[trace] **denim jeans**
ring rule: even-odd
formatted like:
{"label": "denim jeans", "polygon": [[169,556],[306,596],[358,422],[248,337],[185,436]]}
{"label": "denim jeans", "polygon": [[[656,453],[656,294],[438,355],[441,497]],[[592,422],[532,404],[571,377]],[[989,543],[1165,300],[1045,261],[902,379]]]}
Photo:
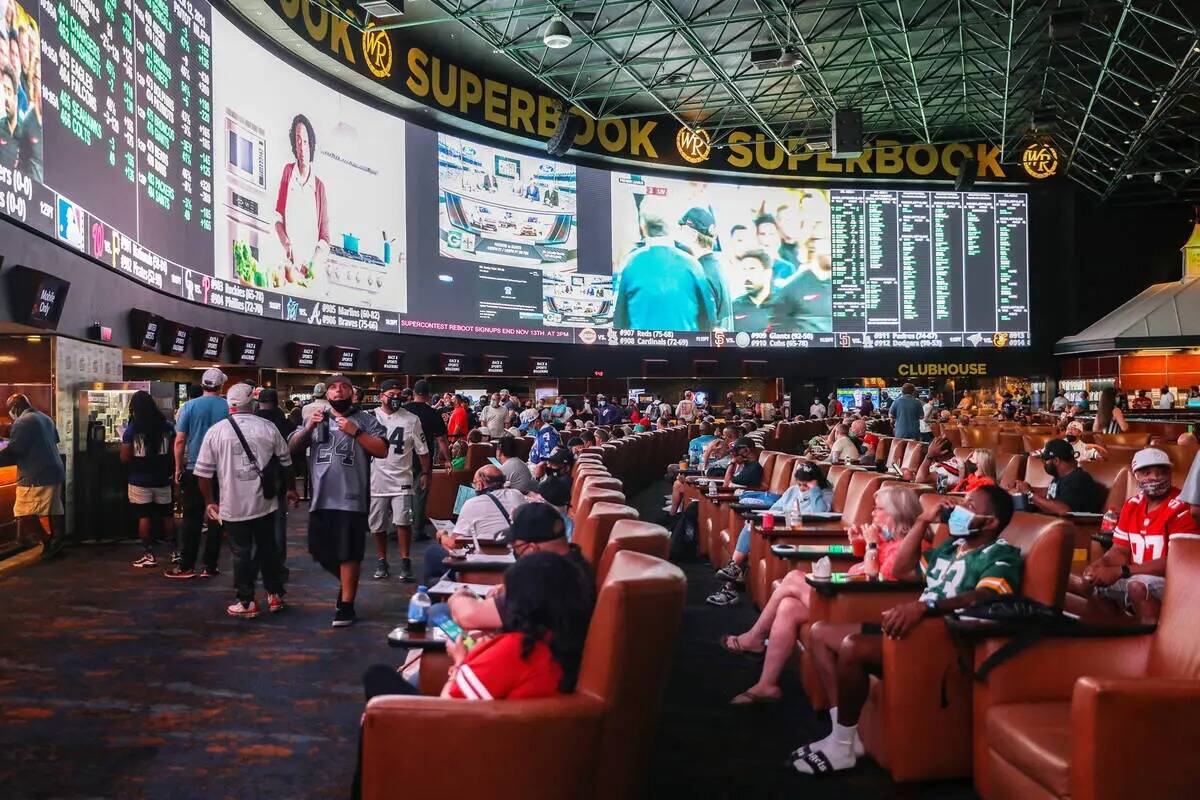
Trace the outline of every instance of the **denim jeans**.
{"label": "denim jeans", "polygon": [[[180,568],[184,570],[194,569],[200,552],[200,542],[205,519],[205,506],[204,499],[199,487],[199,480],[190,469],[182,473],[180,484],[181,492],[182,519],[180,549],[181,555]],[[207,536],[203,552],[203,566],[215,572],[219,560],[222,529],[221,523],[212,520],[207,520]],[[218,498],[219,492],[214,478],[214,501]]]}
{"label": "denim jeans", "polygon": [[743,527],[737,539],[735,546],[735,551],[745,555],[749,554],[751,546],[751,531],[750,526],[747,522]]}

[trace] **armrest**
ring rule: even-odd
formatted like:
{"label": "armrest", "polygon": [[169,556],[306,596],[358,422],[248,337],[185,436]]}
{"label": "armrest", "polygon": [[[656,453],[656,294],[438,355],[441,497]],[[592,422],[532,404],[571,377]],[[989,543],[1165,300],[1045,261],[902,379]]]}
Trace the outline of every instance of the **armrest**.
{"label": "armrest", "polygon": [[834,594],[825,594],[815,591],[810,594],[810,621],[847,622],[879,622],[884,611],[917,598],[920,589],[904,593],[892,591],[876,592],[850,592]]}
{"label": "armrest", "polygon": [[[1145,675],[1147,667],[1152,636],[1146,634],[1138,636],[1060,637],[1050,637],[1038,642],[995,667],[987,676],[986,688],[991,704],[1049,701],[1065,701],[1070,698],[1076,679],[1085,675],[1101,678],[1132,678]],[[977,643],[975,650],[975,668],[1007,641],[1002,638]]]}
{"label": "armrest", "polygon": [[[1199,785],[1192,754],[1192,744],[1200,739],[1200,681],[1186,678],[1138,678],[1126,679],[1083,677],[1075,683],[1072,696],[1071,725],[1072,732],[1071,777],[1072,797],[1081,800],[1138,796],[1153,797],[1178,797],[1195,796]],[[1116,743],[1138,741],[1136,737],[1154,737],[1167,752],[1160,753],[1153,768],[1149,768],[1138,748],[1122,747]]]}
{"label": "armrest", "polygon": [[[556,786],[564,796],[585,796],[598,756],[604,704],[596,697],[578,694],[551,698],[481,702],[413,696],[381,696],[369,701],[362,723],[362,797],[366,800],[394,798],[401,784],[405,795],[433,797],[446,791],[447,770],[430,768],[428,747],[413,748],[410,743],[436,737],[437,741],[456,742],[468,748],[471,764],[486,775],[489,792],[501,796],[545,796],[544,786]],[[535,770],[511,758],[514,752],[544,754],[546,761]]]}

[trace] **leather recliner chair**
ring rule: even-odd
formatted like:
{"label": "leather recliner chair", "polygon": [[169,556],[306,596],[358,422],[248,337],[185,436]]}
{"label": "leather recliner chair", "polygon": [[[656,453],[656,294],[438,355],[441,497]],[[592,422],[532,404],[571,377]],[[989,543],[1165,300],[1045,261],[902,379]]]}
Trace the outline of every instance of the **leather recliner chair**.
{"label": "leather recliner chair", "polygon": [[597,587],[602,586],[618,552],[631,551],[645,553],[666,560],[669,552],[670,532],[663,526],[637,519],[619,519],[614,523],[602,556],[596,568]]}
{"label": "leather recliner chair", "polygon": [[[1192,752],[1200,736],[1200,630],[1195,623],[1196,608],[1200,607],[1200,538],[1172,539],[1168,553],[1166,591],[1159,623],[1152,633],[1106,637],[1049,638],[1035,644],[992,669],[985,683],[976,684],[974,702],[975,788],[983,798],[1070,798],[1074,800],[1127,800],[1131,798],[1180,798],[1200,796],[1200,772]],[[976,666],[1004,643],[994,639],[976,647]]]}
{"label": "leather recliner chair", "polygon": [[586,560],[594,567],[598,565],[614,526],[619,520],[638,519],[639,513],[636,509],[618,502],[605,502],[601,501],[591,506],[587,515],[574,517],[572,543],[578,546]]}
{"label": "leather recliner chair", "polygon": [[[362,798],[380,800],[401,794],[432,797],[446,792],[446,770],[430,767],[427,748],[413,748],[410,743],[427,739],[433,731],[440,740],[464,743],[463,757],[486,774],[487,795],[495,800],[562,800],[635,796],[646,767],[650,742],[681,623],[687,582],[680,568],[643,552],[618,552],[598,596],[585,647],[575,692],[551,698],[473,702],[435,697],[383,696],[369,701],[362,721]],[[540,761],[535,769],[512,754],[537,753]]]}

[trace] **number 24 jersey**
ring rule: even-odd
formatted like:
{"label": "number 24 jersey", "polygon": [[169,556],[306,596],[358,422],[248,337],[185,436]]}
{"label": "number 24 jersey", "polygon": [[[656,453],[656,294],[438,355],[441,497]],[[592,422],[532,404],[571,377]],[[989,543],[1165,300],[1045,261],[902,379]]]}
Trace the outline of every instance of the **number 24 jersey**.
{"label": "number 24 jersey", "polygon": [[410,494],[414,483],[413,470],[413,452],[423,455],[428,453],[428,447],[419,418],[414,414],[402,408],[391,414],[381,407],[374,410],[374,417],[386,431],[386,439],[388,443],[388,454],[385,459],[373,459],[371,471],[371,495],[376,496],[393,496]]}
{"label": "number 24 jersey", "polygon": [[984,547],[961,552],[957,541],[951,539],[922,554],[920,566],[927,585],[920,600],[942,599],[979,589],[990,589],[999,594],[1013,594],[1019,590],[1022,557],[1019,549],[999,539]]}

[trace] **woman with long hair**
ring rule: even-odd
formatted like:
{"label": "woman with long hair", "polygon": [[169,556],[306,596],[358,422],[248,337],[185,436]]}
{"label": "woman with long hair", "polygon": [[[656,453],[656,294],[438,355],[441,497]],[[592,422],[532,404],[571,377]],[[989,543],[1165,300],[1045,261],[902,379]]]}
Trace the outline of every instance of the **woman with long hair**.
{"label": "woman with long hair", "polygon": [[1093,422],[1092,431],[1096,433],[1120,433],[1128,431],[1129,425],[1122,410],[1116,404],[1117,390],[1113,387],[1107,387],[1101,392],[1097,414]]}
{"label": "woman with long hair", "polygon": [[[742,634],[722,637],[721,644],[727,651],[744,654],[766,653],[759,680],[752,686],[732,699],[732,704],[739,705],[776,702],[782,697],[779,679],[785,666],[793,654],[801,627],[808,618],[811,589],[802,570],[794,570],[784,577],[752,627]],[[892,579],[892,568],[899,545],[921,512],[917,493],[908,487],[884,485],[876,493],[870,523],[850,527],[847,531],[850,542],[860,538],[877,544],[881,577],[885,579]],[[864,565],[858,562],[848,570],[855,574],[863,571]]]}
{"label": "woman with long hair", "polygon": [[130,399],[130,420],[123,433],[120,454],[121,461],[129,465],[128,486],[128,499],[138,518],[138,530],[143,549],[142,555],[132,563],[135,568],[157,567],[152,538],[153,520],[158,519],[161,524],[163,538],[174,543],[174,523],[172,495],[172,481],[174,466],[172,451],[175,430],[147,391],[136,391]]}
{"label": "woman with long hair", "polygon": [[963,463],[962,472],[963,477],[948,490],[954,493],[964,493],[972,491],[982,485],[996,485],[999,481],[997,474],[995,456],[991,450],[984,448],[976,448],[966,458]]}

